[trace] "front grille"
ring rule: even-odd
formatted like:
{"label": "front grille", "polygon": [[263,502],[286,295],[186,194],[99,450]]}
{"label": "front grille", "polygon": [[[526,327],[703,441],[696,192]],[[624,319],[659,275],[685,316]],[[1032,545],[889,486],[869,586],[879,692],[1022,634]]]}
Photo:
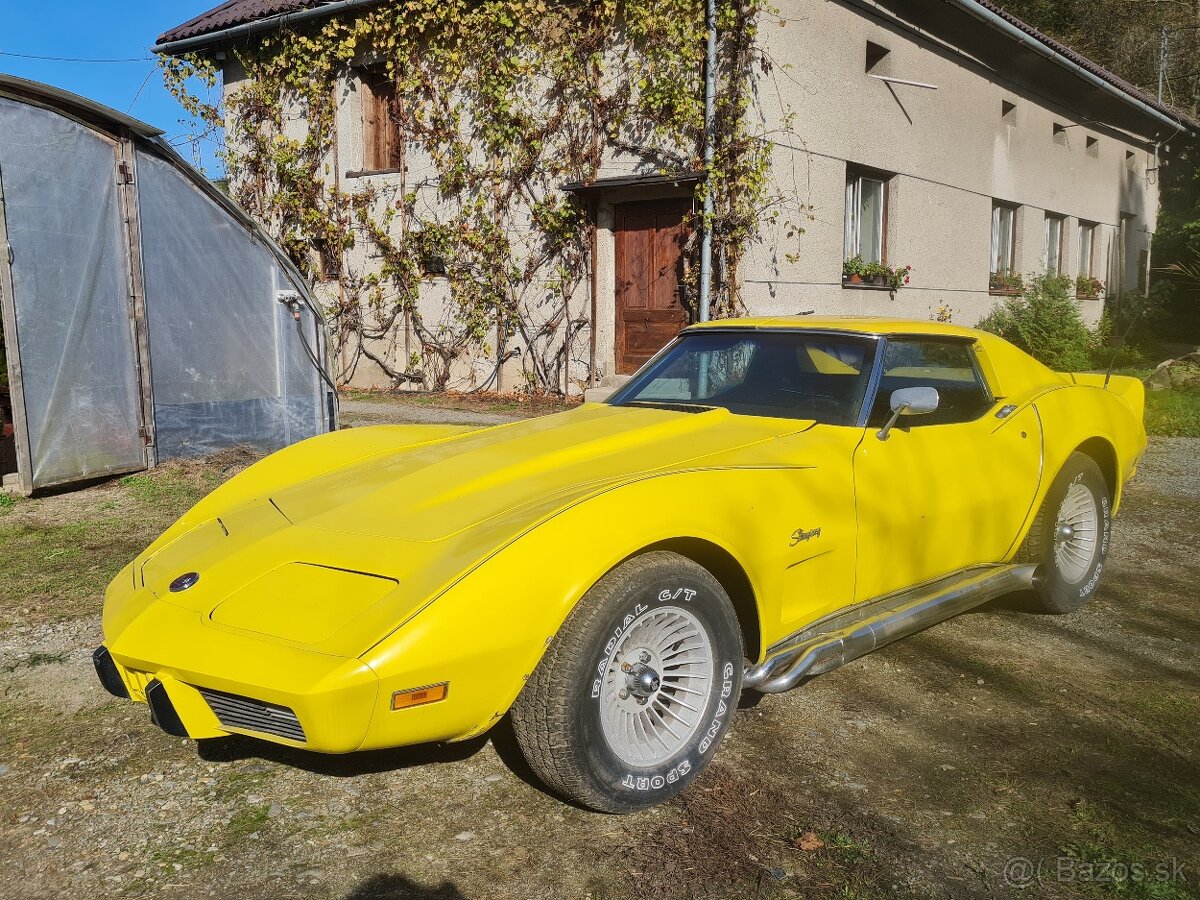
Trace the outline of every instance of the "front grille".
{"label": "front grille", "polygon": [[270,734],[301,742],[307,739],[295,713],[288,708],[241,696],[204,688],[197,688],[223,726]]}

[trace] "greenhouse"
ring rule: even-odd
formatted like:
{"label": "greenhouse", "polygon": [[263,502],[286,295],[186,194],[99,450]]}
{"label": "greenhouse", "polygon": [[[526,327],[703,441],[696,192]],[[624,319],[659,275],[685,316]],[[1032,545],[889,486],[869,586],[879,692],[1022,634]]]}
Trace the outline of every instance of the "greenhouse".
{"label": "greenhouse", "polygon": [[298,271],[275,244],[218,189],[185,163],[153,128],[74,95],[40,84],[0,75],[0,476],[6,489],[24,493],[145,469],[169,460],[243,445],[268,452],[336,427],[336,394],[328,374],[328,342],[323,320]]}

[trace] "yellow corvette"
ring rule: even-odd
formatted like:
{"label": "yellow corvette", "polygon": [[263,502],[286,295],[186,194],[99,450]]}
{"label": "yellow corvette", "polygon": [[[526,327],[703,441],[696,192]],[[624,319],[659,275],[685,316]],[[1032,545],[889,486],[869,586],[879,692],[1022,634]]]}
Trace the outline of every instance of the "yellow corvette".
{"label": "yellow corvette", "polygon": [[1105,564],[1112,517],[1145,447],[1142,383],[1130,378],[1055,373],[994,335],[936,322],[808,318],[726,320],[688,328],[605,403],[496,427],[384,426],[346,430],[305,441],[260,461],[197,504],[114,579],[107,592],[96,672],[111,693],[149,704],[153,720],[169,733],[201,739],[239,733],[328,754],[470,738],[508,714],[533,771],[562,796],[595,809],[625,813],[678,793],[713,755],[744,689],[777,692],[1001,594],[1024,590],[1041,610],[1065,613],[1092,597]]}

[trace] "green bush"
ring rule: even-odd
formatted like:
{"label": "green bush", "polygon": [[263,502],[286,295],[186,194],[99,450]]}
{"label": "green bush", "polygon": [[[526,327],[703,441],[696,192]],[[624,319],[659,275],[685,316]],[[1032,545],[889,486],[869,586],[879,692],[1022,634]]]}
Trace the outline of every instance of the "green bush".
{"label": "green bush", "polygon": [[1030,276],[1021,295],[1006,299],[978,324],[980,328],[998,334],[1056,371],[1080,371],[1093,368],[1093,354],[1097,349],[1098,336],[1087,328],[1080,313],[1075,297],[1075,283],[1070,277],[1043,275]]}

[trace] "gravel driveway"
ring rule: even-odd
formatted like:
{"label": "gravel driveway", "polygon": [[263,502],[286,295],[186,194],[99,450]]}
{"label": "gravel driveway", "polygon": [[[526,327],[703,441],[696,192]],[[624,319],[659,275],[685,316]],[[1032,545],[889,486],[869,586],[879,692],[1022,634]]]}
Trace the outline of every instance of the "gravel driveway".
{"label": "gravel driveway", "polygon": [[[1097,600],[1070,617],[1033,616],[995,605],[927,631],[784,694],[745,703],[716,762],[683,797],[656,810],[616,819],[571,808],[546,795],[526,772],[504,722],[486,739],[455,745],[325,758],[243,738],[198,743],[169,737],[151,726],[144,707],[111,699],[96,685],[88,654],[100,640],[98,596],[72,610],[54,605],[66,578],[87,571],[87,555],[66,567],[55,549],[1,573],[0,688],[0,897],[444,898],[1025,897],[1103,896],[1116,887],[1099,879],[1102,865],[1173,865],[1168,878],[1122,885],[1131,897],[1194,897],[1200,880],[1200,620],[1196,512],[1200,505],[1200,440],[1156,439],[1115,525],[1114,552]],[[58,498],[23,502],[0,519],[11,548],[41,529],[77,527],[90,555],[108,551],[121,523],[136,519],[159,474]],[[1034,891],[1024,891],[1027,867],[1042,872]]]}

